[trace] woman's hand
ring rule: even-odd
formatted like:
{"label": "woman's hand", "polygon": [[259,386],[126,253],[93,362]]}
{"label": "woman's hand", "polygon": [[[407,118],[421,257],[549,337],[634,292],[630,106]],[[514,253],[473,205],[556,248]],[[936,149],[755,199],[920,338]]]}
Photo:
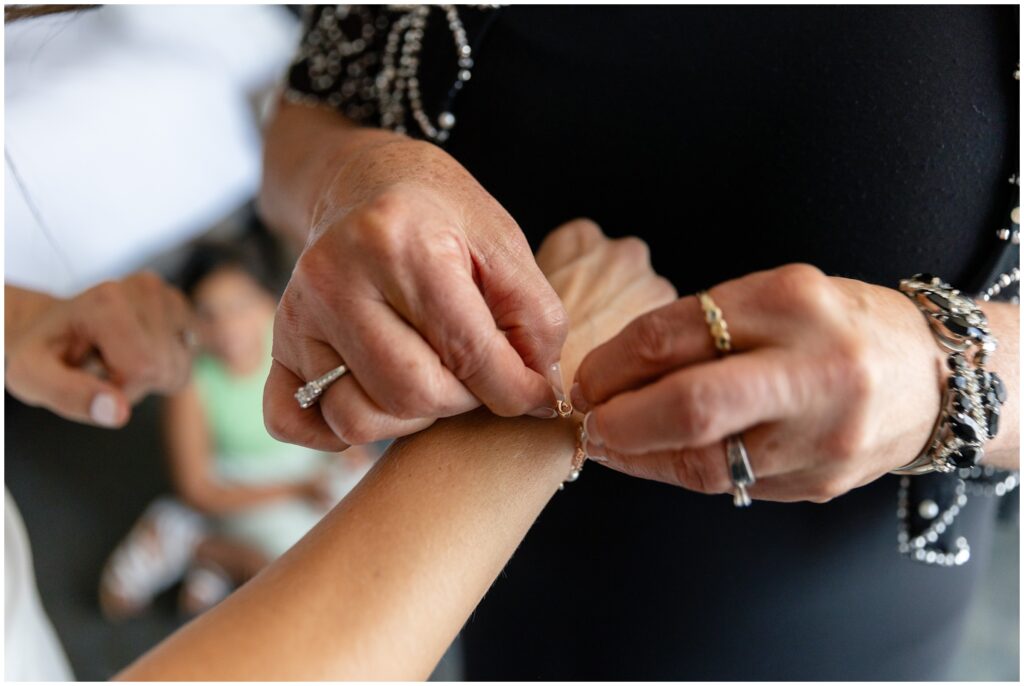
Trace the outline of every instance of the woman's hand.
{"label": "woman's hand", "polygon": [[[48,298],[41,300],[38,294],[8,286],[4,289],[7,310],[26,312],[20,303],[32,301],[31,313],[14,318],[7,316],[5,384],[8,391],[24,403],[44,407],[70,420],[110,427],[120,427],[128,421],[131,405],[150,392],[170,393],[185,385],[190,371],[190,357],[183,335],[189,324],[190,310],[183,296],[152,273],[140,273],[119,281],[105,282],[67,300]],[[98,374],[83,370],[83,366],[96,361],[102,364]]]}
{"label": "woman's hand", "polygon": [[634,321],[616,338],[594,351],[582,362],[572,396],[578,406],[593,408],[587,426],[592,443],[587,452],[607,458],[607,466],[637,476],[666,482],[708,494],[732,491],[722,441],[731,434],[742,432],[757,482],[749,491],[754,499],[825,502],[909,462],[923,449],[939,411],[943,358],[922,316],[911,301],[895,290],[827,276],[807,265],[791,265],[726,282],[709,290],[729,325],[734,353],[719,360],[696,297],[686,297]]}
{"label": "woman's hand", "polygon": [[562,355],[563,372],[570,378],[582,359],[589,351],[615,336],[634,318],[676,299],[676,291],[670,282],[655,273],[650,264],[648,247],[642,240],[632,237],[609,240],[594,222],[586,219],[578,219],[561,225],[547,237],[536,255],[537,263],[561,299],[569,316],[571,327]]}
{"label": "woman's hand", "polygon": [[[435,146],[384,133],[384,141],[350,156],[320,194],[308,239],[279,307],[274,330],[273,367],[266,385],[264,407],[268,430],[279,439],[328,451],[419,431],[438,418],[466,412],[483,403],[495,414],[553,416],[554,398],[544,372],[557,360],[568,329],[564,309],[536,264],[524,236],[512,218],[456,161]],[[321,396],[318,409],[301,410],[293,397],[296,388],[344,362],[350,371]]]}

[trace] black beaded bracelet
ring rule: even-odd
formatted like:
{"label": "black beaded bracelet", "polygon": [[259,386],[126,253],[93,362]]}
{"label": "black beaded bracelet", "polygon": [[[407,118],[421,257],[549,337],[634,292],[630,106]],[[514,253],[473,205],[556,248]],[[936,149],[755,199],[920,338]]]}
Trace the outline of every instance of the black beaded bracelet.
{"label": "black beaded bracelet", "polygon": [[984,443],[998,434],[1000,409],[1006,398],[1005,385],[996,373],[987,371],[985,366],[998,344],[989,331],[986,317],[972,299],[930,274],[918,274],[900,282],[900,291],[912,300],[925,316],[938,343],[948,353],[947,365],[951,373],[943,390],[940,413],[929,441],[920,455],[908,464],[892,473],[902,475],[919,475],[934,471],[948,472],[977,465],[984,455]]}

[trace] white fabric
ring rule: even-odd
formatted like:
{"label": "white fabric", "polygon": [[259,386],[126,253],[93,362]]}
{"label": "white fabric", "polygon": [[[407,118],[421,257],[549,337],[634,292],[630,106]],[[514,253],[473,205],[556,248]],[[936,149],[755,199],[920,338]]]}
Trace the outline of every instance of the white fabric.
{"label": "white fabric", "polygon": [[252,97],[282,77],[298,40],[299,24],[283,8],[270,6],[119,6],[13,23],[5,27],[5,282],[66,296],[103,280],[131,273],[158,252],[197,235],[236,210],[256,193],[260,174],[260,140]]}
{"label": "white fabric", "polygon": [[23,521],[12,497],[5,487],[4,520],[4,580],[5,586],[4,607],[5,633],[4,676],[7,681],[68,681],[73,679],[72,672],[52,626],[45,614],[38,595],[29,544]]}

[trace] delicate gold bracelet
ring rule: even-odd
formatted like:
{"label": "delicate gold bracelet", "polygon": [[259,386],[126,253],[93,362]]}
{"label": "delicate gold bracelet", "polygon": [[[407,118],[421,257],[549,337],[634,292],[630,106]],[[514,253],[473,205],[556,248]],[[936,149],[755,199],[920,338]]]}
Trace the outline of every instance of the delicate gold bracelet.
{"label": "delicate gold bracelet", "polygon": [[583,423],[581,422],[577,425],[576,434],[576,444],[572,460],[571,468],[569,474],[559,486],[559,490],[563,490],[565,483],[570,483],[577,480],[586,461],[586,453],[585,449],[586,439],[586,434]]}

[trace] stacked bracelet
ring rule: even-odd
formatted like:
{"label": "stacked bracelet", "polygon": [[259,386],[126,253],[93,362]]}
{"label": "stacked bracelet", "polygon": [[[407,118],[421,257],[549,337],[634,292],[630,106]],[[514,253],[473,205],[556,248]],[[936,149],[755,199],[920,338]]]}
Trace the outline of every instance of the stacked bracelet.
{"label": "stacked bracelet", "polygon": [[940,413],[926,447],[918,457],[893,473],[904,475],[918,475],[934,471],[947,472],[976,465],[983,458],[985,442],[998,434],[1000,409],[1006,398],[1006,388],[996,373],[987,371],[985,367],[997,346],[996,340],[989,331],[986,317],[973,300],[931,274],[918,274],[900,282],[900,291],[912,300],[925,316],[938,343],[948,353],[947,365],[951,373],[943,390]]}

